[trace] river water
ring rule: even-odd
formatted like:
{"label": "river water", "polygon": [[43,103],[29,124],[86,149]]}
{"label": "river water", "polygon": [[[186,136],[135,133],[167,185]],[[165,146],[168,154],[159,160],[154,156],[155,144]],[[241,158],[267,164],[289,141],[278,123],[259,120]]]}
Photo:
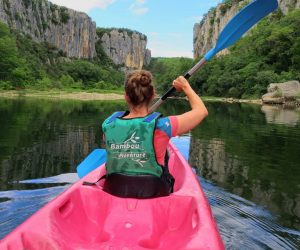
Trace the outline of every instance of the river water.
{"label": "river water", "polygon": [[[190,133],[173,139],[175,143],[197,173],[210,204],[223,240],[227,249],[300,249],[300,111],[284,110],[278,107],[243,104],[229,104],[213,102],[207,104],[209,115],[206,120]],[[112,112],[125,109],[124,103],[120,101],[101,102],[63,101],[56,101],[33,99],[0,99],[0,239],[12,231],[15,227],[77,180],[76,167],[89,152],[102,145],[101,123]],[[169,100],[159,111],[166,115],[179,114],[187,110],[188,106],[187,101]]]}

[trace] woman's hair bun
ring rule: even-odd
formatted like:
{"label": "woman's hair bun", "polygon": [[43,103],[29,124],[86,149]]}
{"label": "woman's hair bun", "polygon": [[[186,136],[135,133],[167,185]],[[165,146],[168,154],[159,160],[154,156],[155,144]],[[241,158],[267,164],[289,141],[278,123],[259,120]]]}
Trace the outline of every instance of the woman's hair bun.
{"label": "woman's hair bun", "polygon": [[145,71],[141,72],[141,73],[139,77],[139,80],[138,80],[143,87],[146,87],[152,83],[152,75],[150,74],[148,73],[150,72]]}
{"label": "woman's hair bun", "polygon": [[130,72],[126,75],[125,84],[125,91],[130,99],[131,103],[134,105],[139,105],[143,103],[148,104],[152,99],[154,95],[154,88],[152,84],[152,75],[149,71],[143,70],[136,70]]}

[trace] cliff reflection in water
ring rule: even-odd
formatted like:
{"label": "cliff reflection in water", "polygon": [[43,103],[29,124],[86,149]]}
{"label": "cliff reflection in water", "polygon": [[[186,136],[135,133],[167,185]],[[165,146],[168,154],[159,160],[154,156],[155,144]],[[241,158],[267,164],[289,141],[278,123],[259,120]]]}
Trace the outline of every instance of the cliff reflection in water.
{"label": "cliff reflection in water", "polygon": [[198,169],[200,175],[207,179],[211,180],[228,191],[243,197],[267,208],[276,215],[280,215],[279,220],[286,226],[298,229],[300,228],[300,192],[299,181],[300,177],[299,164],[299,154],[300,136],[299,123],[292,120],[293,127],[291,127],[291,120],[287,120],[289,126],[283,125],[286,123],[281,120],[280,125],[274,124],[270,124],[270,119],[266,119],[265,114],[261,113],[260,106],[255,106],[235,104],[209,104],[209,117],[196,129],[192,133],[190,152],[190,163]]}
{"label": "cliff reflection in water", "polygon": [[76,166],[81,162],[83,158],[95,148],[101,146],[101,124],[106,115],[115,111],[118,106],[123,108],[124,104],[120,102],[116,103],[103,103],[99,102],[89,103],[84,102],[60,101],[59,102],[24,99],[25,100],[0,100],[0,117],[1,121],[0,140],[0,190],[16,189],[19,184],[15,182],[20,180],[40,178],[58,175],[63,173],[76,172]]}

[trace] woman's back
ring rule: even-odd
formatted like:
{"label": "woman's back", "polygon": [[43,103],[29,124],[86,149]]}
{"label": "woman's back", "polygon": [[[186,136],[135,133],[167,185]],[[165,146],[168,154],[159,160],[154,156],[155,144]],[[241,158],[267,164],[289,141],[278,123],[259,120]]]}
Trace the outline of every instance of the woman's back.
{"label": "woman's back", "polygon": [[173,81],[173,85],[177,91],[183,91],[186,95],[191,106],[191,110],[180,115],[160,118],[156,113],[149,114],[149,105],[156,95],[152,83],[152,76],[150,72],[142,70],[131,72],[126,76],[125,85],[125,99],[128,105],[129,111],[117,117],[107,119],[103,124],[103,128],[108,156],[106,165],[107,173],[104,190],[118,196],[144,198],[168,195],[172,190],[174,180],[165,165],[165,158],[167,146],[171,137],[182,134],[187,132],[199,124],[208,114],[206,107],[200,98],[194,91],[186,79],[182,76]]}

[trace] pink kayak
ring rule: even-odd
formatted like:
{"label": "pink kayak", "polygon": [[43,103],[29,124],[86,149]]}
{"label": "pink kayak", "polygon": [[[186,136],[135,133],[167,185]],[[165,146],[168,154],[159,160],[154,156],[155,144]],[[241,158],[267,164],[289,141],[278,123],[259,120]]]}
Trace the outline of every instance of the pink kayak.
{"label": "pink kayak", "polygon": [[81,250],[85,249],[100,250],[143,250],[147,249],[176,250],[225,249],[212,215],[210,207],[196,176],[186,161],[174,145],[170,142],[169,149],[170,153],[169,168],[176,181],[174,191],[170,196],[148,199],[121,198],[110,195],[102,190],[102,181],[97,185],[92,186],[82,185],[83,181],[93,182],[105,173],[104,164],[74,184],[68,189],[37,212],[2,240],[0,246],[0,250],[72,250]]}

